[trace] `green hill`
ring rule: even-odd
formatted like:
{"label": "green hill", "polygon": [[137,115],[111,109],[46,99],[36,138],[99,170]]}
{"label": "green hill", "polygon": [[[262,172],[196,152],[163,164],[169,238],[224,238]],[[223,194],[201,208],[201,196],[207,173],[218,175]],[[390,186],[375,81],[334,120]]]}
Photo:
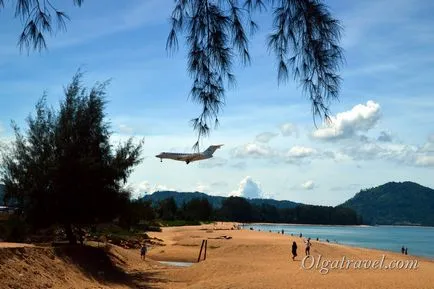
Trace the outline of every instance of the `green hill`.
{"label": "green hill", "polygon": [[373,225],[415,225],[434,226],[434,190],[412,182],[390,182],[383,185],[373,188],[362,190],[353,197],[342,204],[342,206],[354,209],[357,213],[363,217],[363,223]]}
{"label": "green hill", "polygon": [[[190,201],[191,199],[196,198],[206,198],[214,208],[219,208],[222,206],[222,202],[226,199],[226,197],[218,196],[214,196],[208,195],[204,193],[198,192],[188,192],[166,191],[157,191],[150,195],[146,195],[141,199],[153,201],[152,203],[156,204],[160,201],[168,198],[173,197],[177,205],[179,206]],[[289,201],[281,201],[270,199],[250,199],[248,200],[251,204],[258,205],[266,204],[268,205],[272,205],[279,209],[286,208],[293,208],[300,204]]]}

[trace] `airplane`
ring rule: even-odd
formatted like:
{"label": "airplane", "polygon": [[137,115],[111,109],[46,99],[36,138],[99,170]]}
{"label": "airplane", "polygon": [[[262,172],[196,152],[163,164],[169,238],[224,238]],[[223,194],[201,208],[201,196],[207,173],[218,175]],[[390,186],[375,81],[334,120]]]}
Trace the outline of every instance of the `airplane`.
{"label": "airplane", "polygon": [[213,153],[222,146],[224,145],[222,144],[220,145],[212,145],[208,147],[205,151],[197,153],[179,153],[163,152],[158,155],[155,156],[160,159],[161,163],[163,158],[181,161],[185,161],[187,165],[191,162],[201,160],[208,159],[213,157]]}

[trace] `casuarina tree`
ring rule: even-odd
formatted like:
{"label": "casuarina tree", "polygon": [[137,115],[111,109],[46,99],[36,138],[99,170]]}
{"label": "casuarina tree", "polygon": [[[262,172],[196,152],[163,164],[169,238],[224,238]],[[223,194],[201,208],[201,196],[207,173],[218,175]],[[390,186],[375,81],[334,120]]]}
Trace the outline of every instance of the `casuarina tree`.
{"label": "casuarina tree", "polygon": [[26,221],[35,229],[57,224],[63,227],[71,244],[77,242],[73,233],[72,226],[81,226],[111,220],[120,212],[123,203],[129,201],[129,192],[123,188],[134,166],[140,163],[140,157],[143,141],[136,142],[131,138],[115,147],[110,142],[111,131],[104,112],[105,106],[106,83],[100,83],[87,90],[81,82],[82,74],[78,72],[64,91],[65,97],[58,110],[48,107],[45,96],[36,104],[36,114],[27,118],[28,129],[22,133],[17,125],[13,125],[15,132],[15,140],[2,155],[1,172],[1,180],[5,186],[5,198],[14,198],[22,209]]}

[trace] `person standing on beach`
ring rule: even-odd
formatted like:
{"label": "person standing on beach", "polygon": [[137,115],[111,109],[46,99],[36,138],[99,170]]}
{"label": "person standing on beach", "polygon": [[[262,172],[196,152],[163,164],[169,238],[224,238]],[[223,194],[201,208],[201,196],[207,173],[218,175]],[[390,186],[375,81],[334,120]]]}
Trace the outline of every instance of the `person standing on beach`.
{"label": "person standing on beach", "polygon": [[405,250],[405,254],[406,256],[408,252],[408,248],[406,246]]}
{"label": "person standing on beach", "polygon": [[308,238],[306,243],[306,247],[305,252],[306,256],[310,256],[310,246],[311,248],[310,238]]}
{"label": "person standing on beach", "polygon": [[292,253],[293,257],[292,258],[294,262],[296,255],[297,257],[297,245],[295,241],[293,241],[292,248]]}
{"label": "person standing on beach", "polygon": [[405,248],[406,247],[402,246],[401,251],[402,254],[406,253],[405,252]]}
{"label": "person standing on beach", "polygon": [[143,243],[140,251],[141,255],[141,259],[144,260],[145,260],[147,249],[146,245],[144,244]]}

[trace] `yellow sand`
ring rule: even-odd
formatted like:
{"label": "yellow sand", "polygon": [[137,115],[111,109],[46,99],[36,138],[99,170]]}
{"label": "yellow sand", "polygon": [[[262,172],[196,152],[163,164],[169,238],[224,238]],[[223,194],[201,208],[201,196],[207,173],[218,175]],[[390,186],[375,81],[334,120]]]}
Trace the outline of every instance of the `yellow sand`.
{"label": "yellow sand", "polygon": [[[196,264],[188,268],[177,268],[160,272],[159,277],[168,281],[159,285],[163,288],[292,288],[408,288],[414,289],[434,288],[434,262],[423,258],[418,258],[418,268],[409,270],[401,269],[390,270],[368,269],[354,269],[350,263],[349,269],[331,270],[326,274],[321,274],[318,269],[305,270],[301,266],[305,248],[304,239],[275,233],[240,230],[213,230],[214,224],[198,227],[165,228],[161,233],[150,234],[164,240],[167,246],[163,247],[154,247],[150,252],[149,257],[155,260],[167,260],[196,262],[199,252],[202,238],[208,240],[207,260]],[[311,258],[317,259],[319,255],[328,260],[341,260],[343,256],[353,260],[381,260],[384,254],[386,259],[383,264],[388,265],[390,260],[412,260],[416,257],[375,250],[358,248],[323,242],[312,241]],[[291,245],[294,240],[298,245],[298,256],[294,262],[291,258]],[[232,224],[227,223],[222,226],[221,222],[216,228],[230,228]],[[212,239],[223,235],[230,236],[233,239]],[[306,261],[305,266],[311,266]]]}
{"label": "yellow sand", "polygon": [[[125,274],[125,278],[108,278],[103,274],[108,274],[98,267],[92,275],[79,267],[74,259],[64,258],[55,253],[55,249],[7,243],[0,243],[0,288],[123,288],[238,288],[267,289],[274,288],[355,288],[434,289],[434,261],[427,259],[376,250],[364,249],[323,242],[312,241],[311,256],[317,260],[319,254],[324,261],[341,260],[343,256],[351,260],[381,260],[385,255],[385,266],[392,260],[418,260],[418,269],[396,270],[362,269],[332,269],[326,274],[320,274],[319,268],[308,270],[301,267],[304,256],[304,239],[273,233],[244,230],[230,230],[232,223],[220,223],[216,225],[164,228],[162,233],[153,232],[149,235],[163,240],[164,246],[151,246],[145,261],[140,260],[140,250],[130,250],[110,245],[108,252],[110,258]],[[208,244],[206,260],[194,264],[190,267],[177,267],[161,264],[157,260],[196,262],[202,241],[206,239]],[[291,258],[291,245],[294,240],[298,245],[298,256],[294,262]],[[98,265],[100,260],[87,260],[82,256],[81,266],[86,267],[89,261]],[[232,238],[224,240],[223,236]]]}

